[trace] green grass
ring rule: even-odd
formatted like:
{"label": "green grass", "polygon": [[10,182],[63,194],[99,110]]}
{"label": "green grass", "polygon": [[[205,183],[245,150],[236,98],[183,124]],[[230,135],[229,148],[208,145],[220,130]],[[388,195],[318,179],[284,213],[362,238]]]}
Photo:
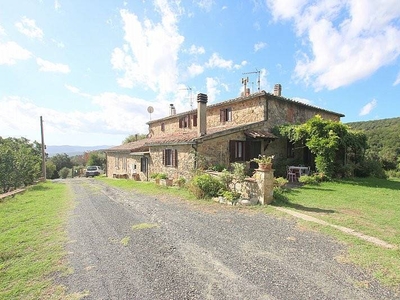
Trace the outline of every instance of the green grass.
{"label": "green grass", "polygon": [[0,299],[39,299],[76,298],[72,295],[67,296],[63,287],[54,283],[51,278],[57,272],[63,273],[68,270],[63,259],[66,255],[64,248],[67,239],[65,228],[68,212],[72,208],[73,202],[69,196],[67,186],[63,184],[41,183],[30,188],[23,194],[17,195],[13,198],[7,198],[0,202]]}
{"label": "green grass", "polygon": [[345,234],[332,228],[315,226],[347,243],[350,247],[347,259],[368,269],[379,279],[386,284],[400,288],[400,182],[396,180],[387,180],[366,178],[360,179],[344,180],[333,182],[325,182],[318,186],[307,185],[284,193],[288,201],[281,201],[275,204],[307,214],[337,225],[345,226],[365,234],[376,237],[393,245],[397,245],[397,249],[385,249]]}

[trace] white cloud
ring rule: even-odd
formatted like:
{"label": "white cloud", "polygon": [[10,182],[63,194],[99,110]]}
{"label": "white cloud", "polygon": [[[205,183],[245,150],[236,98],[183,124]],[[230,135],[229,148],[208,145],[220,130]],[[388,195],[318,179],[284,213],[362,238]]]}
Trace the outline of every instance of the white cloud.
{"label": "white cloud", "polygon": [[219,83],[218,80],[210,77],[207,77],[206,80],[207,93],[209,102],[213,103],[216,99],[216,96],[220,94],[220,90],[217,89]]}
{"label": "white cloud", "polygon": [[294,75],[298,79],[314,86],[316,90],[325,89],[333,89],[350,84],[356,81],[369,76],[380,68],[393,62],[400,54],[400,28],[395,25],[400,16],[400,7],[397,0],[380,1],[376,0],[365,1],[351,0],[327,0],[319,1],[297,0],[271,1],[267,2],[275,20],[294,20],[296,33],[302,40],[304,48],[299,51]]}
{"label": "white cloud", "polygon": [[205,51],[204,47],[200,46],[201,47],[194,46],[196,45],[191,45],[191,47],[189,49],[189,53],[192,54],[204,54],[205,52]]}
{"label": "white cloud", "polygon": [[59,1],[60,0],[55,0],[54,3],[54,7],[56,11],[59,11],[61,9],[61,5]]}
{"label": "white cloud", "polygon": [[368,115],[377,105],[377,101],[378,100],[374,99],[373,100],[364,106],[360,111],[359,115],[362,116]]}
{"label": "white cloud", "polygon": [[26,16],[22,17],[21,21],[16,23],[15,25],[20,32],[25,35],[31,38],[36,38],[40,40],[43,38],[44,34],[42,30],[40,28],[36,26],[36,24],[35,20],[29,19]]}
{"label": "white cloud", "polygon": [[188,67],[188,71],[191,77],[195,77],[196,76],[203,73],[204,71],[204,67],[200,65],[194,63],[192,64]]}
{"label": "white cloud", "polygon": [[399,84],[400,84],[400,72],[399,72],[395,81],[393,84],[393,86],[395,86]]}
{"label": "white cloud", "polygon": [[178,33],[177,22],[178,13],[173,11],[166,0],[157,0],[155,4],[157,10],[161,16],[161,22],[155,23],[148,19],[140,22],[137,15],[125,9],[120,10],[120,14],[124,25],[124,30],[125,34],[124,39],[127,43],[121,48],[115,48],[111,57],[111,64],[115,70],[122,71],[123,75],[116,80],[120,86],[130,88],[138,84],[148,87],[155,91],[159,91],[163,93],[175,91],[177,86],[178,74],[177,63],[179,50],[185,38]]}
{"label": "white cloud", "polygon": [[69,66],[64,64],[58,63],[54,63],[44,60],[40,58],[37,58],[36,61],[40,68],[39,67],[39,71],[46,72],[53,72],[64,73],[68,73],[71,71],[70,70]]}
{"label": "white cloud", "polygon": [[17,60],[26,60],[30,58],[32,54],[27,50],[18,45],[17,43],[13,42],[6,42],[8,43],[0,44],[0,65],[5,64],[10,65],[15,64]]}
{"label": "white cloud", "polygon": [[243,61],[239,64],[235,64],[234,67],[235,69],[239,69],[242,68],[242,67],[247,65],[247,61]]}
{"label": "white cloud", "polygon": [[63,42],[58,42],[57,40],[53,39],[52,38],[52,42],[57,45],[58,48],[64,48],[65,46]]}
{"label": "white cloud", "polygon": [[214,0],[199,0],[201,1],[197,1],[196,4],[201,8],[207,11],[210,11],[212,7],[214,4]]}
{"label": "white cloud", "polygon": [[7,35],[3,27],[1,25],[0,27],[0,36],[6,36]]}
{"label": "white cloud", "polygon": [[255,44],[254,47],[254,51],[257,52],[262,49],[266,47],[267,45],[267,44],[263,42],[259,42]]}
{"label": "white cloud", "polygon": [[206,65],[209,68],[215,68],[232,69],[233,65],[233,61],[231,60],[226,60],[220,57],[218,53],[213,53]]}

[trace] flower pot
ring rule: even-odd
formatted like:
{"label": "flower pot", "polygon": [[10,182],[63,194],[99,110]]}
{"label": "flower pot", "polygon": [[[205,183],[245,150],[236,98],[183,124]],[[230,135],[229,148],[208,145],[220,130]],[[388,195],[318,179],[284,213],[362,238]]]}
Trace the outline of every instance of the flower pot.
{"label": "flower pot", "polygon": [[272,168],[272,164],[270,163],[259,163],[258,166],[259,170],[264,170],[262,171],[271,170]]}

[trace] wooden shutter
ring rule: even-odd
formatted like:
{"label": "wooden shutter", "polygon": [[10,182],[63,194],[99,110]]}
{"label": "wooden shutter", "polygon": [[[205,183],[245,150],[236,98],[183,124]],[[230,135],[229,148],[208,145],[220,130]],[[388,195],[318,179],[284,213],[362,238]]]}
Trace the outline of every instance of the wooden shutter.
{"label": "wooden shutter", "polygon": [[235,142],[234,140],[230,140],[229,143],[229,152],[230,162],[234,162],[235,160]]}
{"label": "wooden shutter", "polygon": [[166,156],[166,149],[163,150],[162,164],[165,165],[166,159],[165,160]]}
{"label": "wooden shutter", "polygon": [[171,150],[172,161],[171,164],[172,166],[177,167],[177,149],[173,150]]}
{"label": "wooden shutter", "polygon": [[220,122],[225,122],[225,116],[224,109],[221,109],[220,112]]}

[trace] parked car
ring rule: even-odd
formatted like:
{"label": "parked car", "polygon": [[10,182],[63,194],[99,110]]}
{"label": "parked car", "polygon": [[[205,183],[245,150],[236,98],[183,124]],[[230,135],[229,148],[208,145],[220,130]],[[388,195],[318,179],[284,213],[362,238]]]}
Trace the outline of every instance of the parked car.
{"label": "parked car", "polygon": [[87,177],[92,177],[97,176],[105,173],[104,172],[101,168],[102,167],[96,166],[88,166],[86,170],[85,175]]}

